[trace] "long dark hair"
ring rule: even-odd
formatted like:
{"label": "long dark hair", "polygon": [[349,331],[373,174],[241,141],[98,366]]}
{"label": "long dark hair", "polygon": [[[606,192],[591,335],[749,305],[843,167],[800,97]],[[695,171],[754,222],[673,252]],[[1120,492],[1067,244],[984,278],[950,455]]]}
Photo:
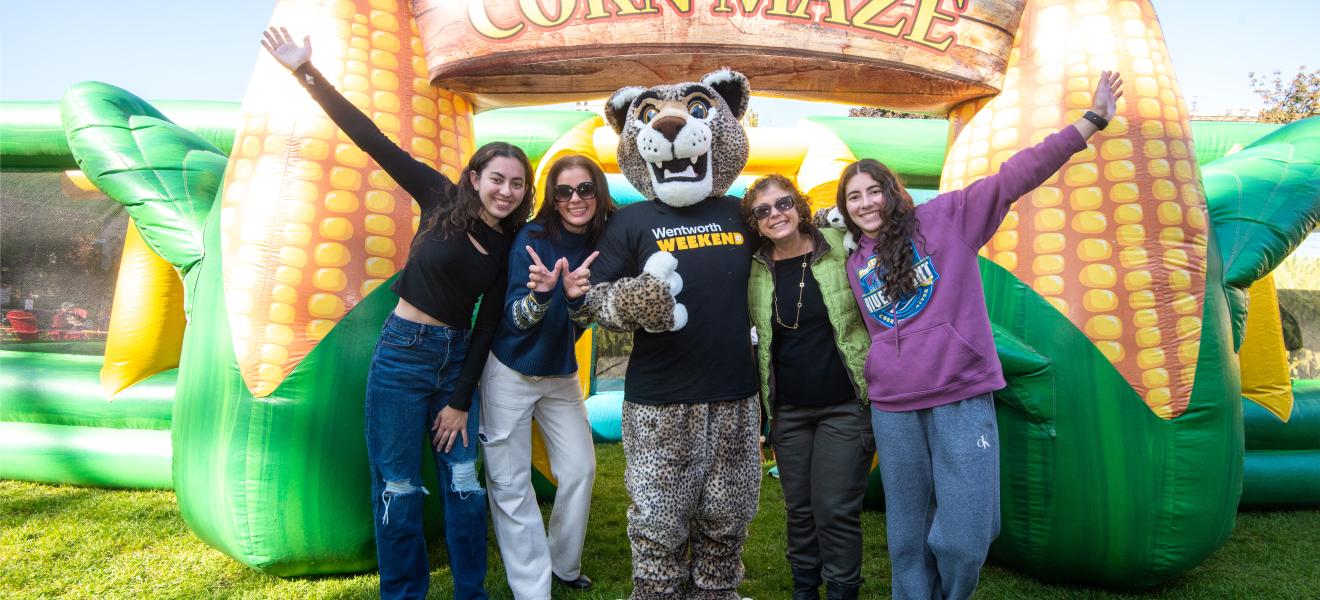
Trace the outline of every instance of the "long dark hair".
{"label": "long dark hair", "polygon": [[921,235],[914,204],[909,194],[894,173],[882,163],[870,158],[853,162],[845,168],[840,177],[836,195],[836,206],[844,221],[846,228],[860,242],[863,233],[848,213],[846,187],[851,178],[861,173],[867,173],[880,185],[884,200],[882,208],[882,222],[876,238],[876,255],[883,272],[881,279],[885,295],[894,302],[917,289],[916,272],[911,268],[914,261],[912,245]]}
{"label": "long dark hair", "polygon": [[813,226],[810,210],[809,198],[797,188],[793,182],[783,175],[776,173],[772,173],[756,179],[747,189],[740,204],[742,215],[750,230],[756,247],[766,240],[760,232],[758,222],[752,214],[753,203],[762,192],[771,185],[775,185],[789,192],[794,201],[794,208],[799,218],[798,231],[810,234]]}
{"label": "long dark hair", "polygon": [[587,171],[596,188],[596,209],[591,221],[587,225],[586,236],[588,244],[594,246],[602,234],[607,220],[617,209],[609,192],[605,174],[595,162],[585,156],[574,154],[561,157],[552,164],[544,180],[543,200],[532,222],[542,224],[543,231],[539,233],[531,233],[532,237],[548,237],[552,240],[558,240],[564,229],[560,214],[556,208],[557,201],[554,191],[559,176],[565,171],[576,168]]}
{"label": "long dark hair", "polygon": [[518,147],[504,142],[490,142],[477,149],[458,179],[456,197],[451,201],[441,201],[420,229],[414,239],[419,240],[434,232],[443,238],[467,230],[472,221],[479,218],[483,207],[478,191],[471,182],[471,172],[479,177],[492,159],[499,157],[512,158],[521,163],[525,172],[525,184],[523,198],[514,211],[499,222],[502,233],[511,234],[528,220],[535,198],[534,174],[526,154]]}

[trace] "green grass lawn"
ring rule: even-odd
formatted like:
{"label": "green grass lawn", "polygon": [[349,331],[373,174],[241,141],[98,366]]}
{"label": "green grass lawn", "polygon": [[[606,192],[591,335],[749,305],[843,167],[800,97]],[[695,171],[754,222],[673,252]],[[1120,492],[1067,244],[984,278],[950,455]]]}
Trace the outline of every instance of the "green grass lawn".
{"label": "green grass lawn", "polygon": [[[374,598],[377,582],[374,574],[282,579],[246,568],[196,539],[183,524],[172,492],[106,490],[0,480],[0,597],[140,598],[145,597]],[[1048,584],[990,565],[984,568],[978,598],[1320,598],[1320,511],[1242,513],[1237,528],[1224,547],[1192,571],[1144,595]],[[627,499],[622,483],[623,459],[620,445],[598,445],[598,473],[583,570],[597,582],[594,591],[573,594],[556,588],[556,598],[625,598],[630,590],[628,545],[625,532]],[[784,554],[784,509],[778,481],[766,477],[746,552],[747,577],[742,594],[761,600],[788,598],[790,586]],[[883,514],[868,511],[862,519],[866,535],[863,599],[889,597]],[[443,548],[432,545],[432,598],[449,598],[449,575]],[[493,598],[510,598],[492,537],[488,583]]]}

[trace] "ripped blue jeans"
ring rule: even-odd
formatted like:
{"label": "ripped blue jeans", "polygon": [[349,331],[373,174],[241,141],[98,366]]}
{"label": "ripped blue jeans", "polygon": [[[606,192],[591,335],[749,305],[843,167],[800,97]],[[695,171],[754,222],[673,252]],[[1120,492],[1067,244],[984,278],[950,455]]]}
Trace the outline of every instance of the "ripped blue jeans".
{"label": "ripped blue jeans", "polygon": [[424,497],[434,492],[442,495],[446,540],[456,599],[485,599],[484,580],[487,568],[487,499],[476,473],[480,401],[472,401],[467,423],[468,447],[459,440],[449,453],[434,451],[439,490],[427,490],[422,483],[422,452],[431,448],[431,424],[441,409],[448,405],[466,354],[470,330],[415,323],[391,314],[384,324],[370,368],[365,399],[367,448],[371,472],[375,534],[382,598],[425,598],[430,582],[422,513]]}

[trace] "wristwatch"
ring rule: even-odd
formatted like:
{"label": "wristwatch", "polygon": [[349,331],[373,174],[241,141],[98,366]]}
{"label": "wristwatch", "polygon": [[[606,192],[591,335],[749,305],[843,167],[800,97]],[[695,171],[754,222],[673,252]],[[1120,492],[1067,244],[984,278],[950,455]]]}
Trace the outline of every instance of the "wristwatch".
{"label": "wristwatch", "polygon": [[1103,130],[1108,126],[1109,122],[1108,120],[1098,115],[1092,111],[1088,111],[1083,114],[1083,118],[1094,124],[1098,130]]}

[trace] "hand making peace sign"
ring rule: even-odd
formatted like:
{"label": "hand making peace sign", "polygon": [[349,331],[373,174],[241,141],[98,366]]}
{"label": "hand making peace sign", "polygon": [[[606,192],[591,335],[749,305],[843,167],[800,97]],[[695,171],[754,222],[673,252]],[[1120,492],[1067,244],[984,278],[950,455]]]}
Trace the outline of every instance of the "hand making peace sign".
{"label": "hand making peace sign", "polygon": [[[590,290],[590,272],[589,267],[594,260],[600,255],[600,251],[595,251],[587,257],[577,269],[564,275],[564,289],[566,297],[571,300],[575,300],[585,295]],[[568,269],[568,262],[564,259],[560,259],[563,264],[564,271]]]}
{"label": "hand making peace sign", "polygon": [[594,252],[586,258],[576,270],[569,272],[569,265],[566,258],[561,258],[556,261],[553,269],[546,268],[539,256],[531,246],[524,246],[533,261],[529,267],[529,277],[527,287],[536,292],[544,293],[553,290],[560,277],[564,279],[564,293],[571,300],[575,300],[586,294],[590,287],[590,265],[599,255],[599,251]]}
{"label": "hand making peace sign", "polygon": [[567,262],[562,258],[556,262],[553,270],[546,268],[539,256],[529,244],[525,249],[531,257],[532,263],[529,267],[529,277],[527,287],[535,292],[545,293],[553,290],[561,274],[566,268]]}

